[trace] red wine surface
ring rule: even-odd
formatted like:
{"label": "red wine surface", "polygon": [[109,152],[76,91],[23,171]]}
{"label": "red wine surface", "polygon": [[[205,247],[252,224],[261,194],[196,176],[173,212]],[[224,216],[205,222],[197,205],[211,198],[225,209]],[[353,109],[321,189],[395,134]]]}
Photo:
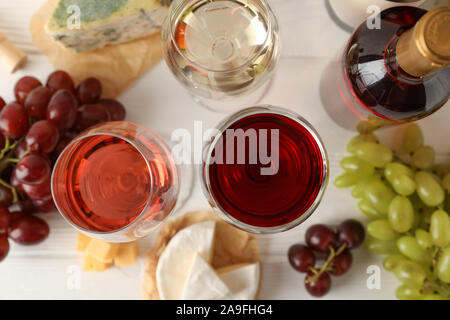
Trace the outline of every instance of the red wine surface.
{"label": "red wine surface", "polygon": [[[270,144],[271,130],[275,129],[279,130],[278,171],[272,175],[263,175],[260,169],[276,165],[273,161],[269,164],[263,164],[260,160],[256,151],[249,147],[249,138],[245,144],[246,160],[244,164],[237,164],[238,144],[234,142],[234,165],[227,162],[210,164],[207,168],[212,196],[221,209],[236,219],[249,225],[260,227],[272,227],[284,225],[295,220],[304,214],[313,203],[319,192],[324,178],[324,160],[319,146],[312,134],[299,122],[286,116],[273,113],[261,113],[248,116],[233,123],[228,129],[244,129],[242,130],[255,129],[258,139],[262,129],[267,129],[268,156],[272,157],[271,151],[276,153],[276,147]],[[216,144],[212,155],[217,159],[226,159],[229,143]],[[249,159],[258,159],[256,164],[250,164]],[[226,132],[222,136],[226,142]]]}

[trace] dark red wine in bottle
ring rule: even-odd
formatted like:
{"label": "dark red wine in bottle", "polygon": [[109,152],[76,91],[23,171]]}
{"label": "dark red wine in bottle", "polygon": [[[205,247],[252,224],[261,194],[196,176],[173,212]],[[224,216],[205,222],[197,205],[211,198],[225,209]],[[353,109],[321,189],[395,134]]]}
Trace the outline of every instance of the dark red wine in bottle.
{"label": "dark red wine in bottle", "polygon": [[448,101],[450,92],[450,7],[438,8],[428,12],[420,8],[402,6],[383,10],[379,16],[379,28],[373,23],[364,23],[353,33],[343,53],[327,67],[322,76],[320,90],[322,102],[329,115],[340,125],[348,129],[361,131],[370,130],[386,125],[398,124],[417,120],[434,113]]}

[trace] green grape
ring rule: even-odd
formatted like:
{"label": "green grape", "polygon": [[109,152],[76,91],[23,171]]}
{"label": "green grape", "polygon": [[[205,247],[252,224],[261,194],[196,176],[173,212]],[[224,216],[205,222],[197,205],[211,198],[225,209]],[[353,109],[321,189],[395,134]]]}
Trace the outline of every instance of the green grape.
{"label": "green grape", "polygon": [[375,167],[380,167],[380,168],[385,166],[392,161],[393,157],[392,150],[386,146],[372,142],[364,142],[357,145],[356,150],[356,154],[358,158],[370,164]]}
{"label": "green grape", "polygon": [[366,242],[366,247],[371,253],[378,254],[388,255],[393,254],[399,254],[398,249],[396,243],[397,242],[393,240],[383,241],[385,240],[380,240],[370,237],[369,237]]}
{"label": "green grape", "polygon": [[366,216],[372,220],[380,219],[383,218],[383,215],[379,213],[376,209],[372,207],[370,203],[366,200],[362,199],[358,204],[358,206],[361,212],[366,215]]}
{"label": "green grape", "polygon": [[424,295],[423,301],[424,300],[450,300],[450,297],[446,297],[438,294],[428,294]]}
{"label": "green grape", "polygon": [[418,244],[424,249],[429,249],[433,247],[433,241],[431,236],[430,233],[422,229],[416,229],[415,233],[415,237]]}
{"label": "green grape", "polygon": [[432,214],[430,222],[430,233],[432,238],[435,245],[439,247],[447,247],[450,243],[450,217],[445,211],[441,210],[437,210]]}
{"label": "green grape", "polygon": [[406,127],[402,142],[402,150],[409,153],[415,151],[424,145],[424,139],[422,131],[420,127],[416,124],[411,124]]}
{"label": "green grape", "polygon": [[448,284],[450,284],[450,247],[447,247],[441,254],[437,261],[436,270],[437,275],[440,280]]}
{"label": "green grape", "polygon": [[398,234],[391,226],[388,220],[386,219],[382,219],[378,220],[375,220],[371,222],[367,225],[367,230],[368,234],[377,239],[386,241],[387,240],[393,240],[397,239],[399,235]]}
{"label": "green grape", "polygon": [[395,177],[392,183],[393,189],[399,194],[404,196],[408,196],[412,195],[415,191],[416,189],[416,185],[414,180],[410,177],[406,175],[402,175]]}
{"label": "green grape", "polygon": [[427,276],[427,273],[424,267],[418,263],[411,261],[406,260],[401,263],[394,269],[394,273],[399,280],[405,284],[409,284],[418,286],[422,286]]}
{"label": "green grape", "polygon": [[411,165],[415,167],[420,169],[425,170],[431,169],[434,163],[435,159],[435,152],[433,148],[428,146],[425,146],[421,147],[415,151],[411,158]]}
{"label": "green grape", "polygon": [[438,176],[442,178],[446,175],[450,173],[450,163],[447,163],[443,164],[438,164],[433,167],[433,172],[435,172]]}
{"label": "green grape", "polygon": [[387,164],[384,171],[384,174],[386,178],[391,184],[393,183],[395,178],[399,176],[404,175],[408,176],[412,178],[414,177],[414,172],[412,169],[405,165],[401,163],[396,162],[392,162],[392,163]]}
{"label": "green grape", "polygon": [[356,130],[362,134],[370,133],[374,131],[380,127],[380,126],[372,122],[366,121],[361,121],[357,124],[356,129]]}
{"label": "green grape", "polygon": [[442,184],[445,190],[449,193],[450,193],[450,173],[448,174],[447,174],[443,177]]}
{"label": "green grape", "polygon": [[358,181],[358,177],[356,174],[348,173],[344,173],[337,177],[334,182],[334,185],[339,188],[345,188],[350,187],[356,185]]}
{"label": "green grape", "polygon": [[396,232],[403,233],[409,231],[413,227],[415,218],[414,210],[413,206],[408,198],[403,196],[396,196],[391,202],[389,206],[388,213],[388,219],[391,226]]}
{"label": "green grape", "polygon": [[431,256],[428,252],[419,245],[414,237],[410,236],[403,236],[397,240],[397,245],[400,252],[407,257],[412,260],[427,266],[431,265],[432,261]]}
{"label": "green grape", "polygon": [[365,194],[364,198],[380,213],[387,216],[389,206],[391,202],[395,195],[393,191],[381,180],[375,180],[367,184],[365,190]]}
{"label": "green grape", "polygon": [[364,198],[365,194],[365,189],[367,185],[371,182],[376,180],[380,181],[380,175],[376,174],[377,175],[366,176],[361,178],[352,190],[351,195],[355,198],[360,199]]}
{"label": "green grape", "polygon": [[408,285],[404,284],[400,286],[399,286],[396,291],[396,295],[397,299],[402,300],[420,300],[424,299],[425,296],[421,293],[422,288],[421,286],[413,285]]}
{"label": "green grape", "polygon": [[415,178],[417,193],[422,201],[429,207],[434,207],[442,204],[445,199],[445,194],[443,189],[439,183],[435,179],[432,174],[427,172],[421,171],[415,174]]}
{"label": "green grape", "polygon": [[347,150],[348,152],[353,154],[356,152],[356,148],[360,143],[365,142],[372,142],[376,143],[379,141],[378,140],[377,136],[372,133],[367,133],[369,134],[360,134],[351,139],[347,146]]}
{"label": "green grape", "polygon": [[361,160],[355,156],[350,156],[352,157],[347,157],[343,159],[340,163],[341,166],[346,172],[358,175],[359,177],[363,177],[373,175],[374,173],[374,167],[371,165]]}
{"label": "green grape", "polygon": [[388,256],[384,258],[383,263],[384,268],[389,271],[393,271],[399,264],[406,260],[407,260],[403,255],[399,254],[394,254],[392,255],[388,255]]}

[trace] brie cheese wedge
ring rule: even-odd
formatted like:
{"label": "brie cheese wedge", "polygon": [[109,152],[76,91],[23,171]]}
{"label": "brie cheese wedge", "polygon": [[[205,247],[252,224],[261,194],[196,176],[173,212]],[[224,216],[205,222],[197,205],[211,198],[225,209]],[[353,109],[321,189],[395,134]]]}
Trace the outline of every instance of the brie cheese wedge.
{"label": "brie cheese wedge", "polygon": [[171,239],[166,248],[161,255],[158,262],[156,273],[156,279],[159,295],[162,300],[176,300],[181,299],[184,287],[197,253],[208,263],[211,263],[213,252],[213,247],[215,228],[215,221],[208,221],[192,225],[180,231]]}
{"label": "brie cheese wedge", "polygon": [[225,283],[221,279],[210,265],[198,254],[196,254],[188,277],[181,298],[184,300],[211,300],[226,299],[231,293]]}
{"label": "brie cheese wedge", "polygon": [[231,295],[226,299],[235,300],[255,300],[259,289],[260,277],[260,263],[254,263],[252,264],[244,264],[228,267],[218,270],[218,273],[223,282],[225,283],[231,292]]}

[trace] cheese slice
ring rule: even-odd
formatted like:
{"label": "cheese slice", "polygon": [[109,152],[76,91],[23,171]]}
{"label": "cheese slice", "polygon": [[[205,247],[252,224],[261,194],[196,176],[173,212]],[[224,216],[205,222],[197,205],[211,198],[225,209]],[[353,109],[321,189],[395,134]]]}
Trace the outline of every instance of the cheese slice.
{"label": "cheese slice", "polygon": [[45,27],[45,32],[55,40],[61,43],[65,46],[80,52],[100,48],[109,44],[125,42],[158,32],[163,22],[168,10],[171,0],[59,0],[59,1],[51,17]]}
{"label": "cheese slice", "polygon": [[215,300],[224,299],[230,295],[231,293],[227,286],[216,273],[212,267],[198,254],[196,254],[189,274],[185,284],[181,299],[186,300]]}
{"label": "cheese slice", "polygon": [[259,289],[260,281],[260,263],[254,263],[252,264],[242,264],[224,268],[217,271],[222,281],[226,284],[229,289],[231,294],[226,298],[232,300],[251,300],[256,299],[257,294]]}
{"label": "cheese slice", "polygon": [[182,298],[183,289],[191,269],[196,253],[202,256],[207,263],[211,263],[213,252],[213,245],[215,229],[215,221],[208,221],[195,224],[181,230],[172,238],[159,258],[156,273],[157,287],[161,299],[178,300]]}
{"label": "cheese slice", "polygon": [[92,238],[80,232],[78,232],[76,250],[80,252],[84,252]]}
{"label": "cheese slice", "polygon": [[89,243],[85,251],[86,255],[90,256],[98,261],[105,263],[109,263],[112,262],[117,251],[118,247],[118,243],[111,243],[98,239],[92,239]]}
{"label": "cheese slice", "polygon": [[107,263],[96,260],[96,259],[89,255],[85,254],[84,257],[82,270],[87,271],[102,272],[104,271],[109,267],[110,263]]}

